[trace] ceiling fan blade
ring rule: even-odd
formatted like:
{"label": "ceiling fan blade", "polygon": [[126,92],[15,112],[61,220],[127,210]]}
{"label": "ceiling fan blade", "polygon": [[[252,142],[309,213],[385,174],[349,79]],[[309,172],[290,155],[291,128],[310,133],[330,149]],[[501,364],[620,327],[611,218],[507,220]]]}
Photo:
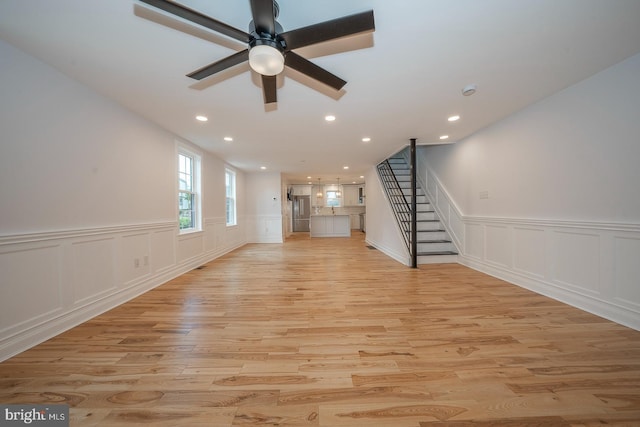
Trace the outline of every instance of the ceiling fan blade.
{"label": "ceiling fan blade", "polygon": [[190,21],[220,33],[245,43],[249,43],[250,35],[243,31],[186,7],[168,0],[139,0],[142,2]]}
{"label": "ceiling fan blade", "polygon": [[289,31],[279,34],[285,41],[287,46],[287,50],[295,49],[338,38],[375,30],[375,26],[373,10],[367,12],[351,15],[335,19]]}
{"label": "ceiling fan blade", "polygon": [[252,14],[255,27],[257,33],[262,34],[267,33],[271,35],[275,35],[275,26],[274,5],[273,0],[250,0]]}
{"label": "ceiling fan blade", "polygon": [[273,103],[277,102],[276,76],[268,76],[262,75],[262,81],[264,101],[265,104]]}
{"label": "ceiling fan blade", "polygon": [[213,63],[187,74],[188,77],[198,80],[205,78],[246,61],[248,61],[249,53],[248,49],[236,53],[223,59]]}
{"label": "ceiling fan blade", "polygon": [[285,58],[285,65],[286,65],[306,75],[331,87],[339,91],[347,82],[299,55],[291,51],[286,53]]}

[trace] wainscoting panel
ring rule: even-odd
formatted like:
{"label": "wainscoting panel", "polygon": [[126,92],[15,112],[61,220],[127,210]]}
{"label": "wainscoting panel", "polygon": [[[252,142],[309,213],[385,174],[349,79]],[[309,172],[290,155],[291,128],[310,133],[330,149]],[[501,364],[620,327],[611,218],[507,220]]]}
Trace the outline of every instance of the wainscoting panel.
{"label": "wainscoting panel", "polygon": [[224,253],[224,244],[226,241],[226,218],[222,217],[213,217],[207,219],[205,222],[206,226],[205,245],[206,252]]}
{"label": "wainscoting panel", "polygon": [[2,272],[2,298],[0,298],[0,336],[12,335],[22,329],[36,324],[49,316],[54,315],[62,310],[62,299],[60,257],[60,244],[19,244],[13,247],[0,247],[0,272]]}
{"label": "wainscoting panel", "polygon": [[465,235],[465,224],[463,220],[456,214],[455,210],[450,209],[448,221],[447,223],[449,232],[453,242],[458,249],[464,247]]}
{"label": "wainscoting panel", "polygon": [[485,228],[485,247],[486,261],[499,266],[508,268],[512,266],[512,255],[511,230],[505,226],[487,225]]}
{"label": "wainscoting panel", "polygon": [[160,273],[172,268],[174,268],[177,262],[175,241],[177,232],[173,226],[172,228],[154,230],[150,233],[149,240],[149,260],[152,273]]}
{"label": "wainscoting panel", "polygon": [[[435,201],[433,206],[440,219],[444,224],[450,235],[453,243],[458,249],[460,253],[464,252],[465,242],[466,225],[462,218],[459,210],[455,204],[436,177],[430,173],[420,174],[422,186],[426,184],[428,200]],[[475,254],[479,248],[472,248]]]}
{"label": "wainscoting panel", "polygon": [[[466,227],[466,239],[465,252],[459,256],[459,262],[470,267],[630,327],[640,331],[640,226],[634,225],[580,223],[474,217],[465,219]],[[497,223],[513,231],[513,239],[504,238],[505,251],[513,252],[513,267],[498,264],[487,256],[479,256],[478,249],[484,242],[484,236],[478,230],[495,228]],[[494,234],[495,240],[493,246],[499,245],[498,235]]]}
{"label": "wainscoting panel", "polygon": [[484,259],[484,227],[480,224],[468,223],[465,227],[465,244],[464,253],[465,255],[479,260]]}
{"label": "wainscoting panel", "polygon": [[600,240],[599,235],[586,231],[556,231],[553,235],[552,248],[553,246],[554,263],[552,271],[552,281],[560,286],[572,287],[578,290],[589,292],[595,295],[599,294],[600,270]]}
{"label": "wainscoting panel", "polygon": [[205,252],[214,252],[218,249],[219,241],[220,243],[219,231],[217,231],[220,227],[220,225],[212,222],[206,224],[205,231],[204,242]]}
{"label": "wainscoting panel", "polygon": [[281,216],[268,216],[247,216],[247,241],[251,243],[283,243],[282,230],[282,220]]}
{"label": "wainscoting panel", "polygon": [[238,223],[239,225],[227,227],[226,224],[224,230],[223,237],[223,241],[227,242],[227,246],[224,247],[225,253],[236,248],[240,246],[246,242],[246,226],[243,224],[247,224],[247,220],[243,217],[242,219],[239,219]]}
{"label": "wainscoting panel", "polygon": [[429,174],[425,174],[427,181],[427,192],[432,196],[431,200],[436,200],[440,192],[438,191],[440,186],[438,184],[437,180],[433,175]]}
{"label": "wainscoting panel", "polygon": [[640,311],[640,236],[628,237],[615,236],[613,239],[614,267],[613,276],[614,274],[613,285],[614,295],[618,302]]}
{"label": "wainscoting panel", "polygon": [[74,304],[83,304],[90,300],[115,290],[118,284],[115,278],[117,271],[115,257],[115,237],[108,236],[101,238],[96,238],[89,240],[85,240],[72,243],[73,265],[73,298]]}
{"label": "wainscoting panel", "polygon": [[514,244],[513,248],[514,270],[529,276],[540,279],[544,279],[546,270],[545,255],[545,231],[542,229],[518,227],[514,227]]}
{"label": "wainscoting panel", "polygon": [[437,211],[442,213],[445,218],[447,222],[450,222],[450,206],[448,198],[443,195],[442,193],[438,192],[437,192],[435,200],[436,208],[437,206]]}
{"label": "wainscoting panel", "polygon": [[426,178],[428,193],[431,200],[438,200],[434,207],[445,224],[460,253],[458,261],[467,266],[630,327],[640,330],[640,224],[602,223],[529,219],[525,218],[473,217],[463,215],[438,178],[428,170],[421,175]]}
{"label": "wainscoting panel", "polygon": [[225,227],[223,218],[222,228],[210,227],[220,233],[211,238],[217,243],[215,249],[204,251],[204,237],[209,230],[188,235],[178,236],[177,222],[169,222],[62,231],[6,236],[0,236],[0,270],[2,274],[2,297],[0,301],[0,361],[4,360],[153,288],[246,243],[243,232],[244,228],[234,227],[230,235]]}
{"label": "wainscoting panel", "polygon": [[[226,217],[213,217],[205,219],[205,231],[203,239],[205,253],[209,259],[215,259],[249,242],[250,241],[245,233],[246,227],[241,225],[231,226],[226,226]],[[246,217],[239,218],[239,223],[244,224]]]}
{"label": "wainscoting panel", "polygon": [[177,247],[178,263],[183,263],[196,258],[204,252],[204,232],[195,232],[187,234],[181,235],[177,238],[178,245]]}
{"label": "wainscoting panel", "polygon": [[141,234],[125,235],[120,240],[120,265],[121,281],[126,286],[130,284],[134,281],[150,273],[150,240],[149,233],[139,233]]}

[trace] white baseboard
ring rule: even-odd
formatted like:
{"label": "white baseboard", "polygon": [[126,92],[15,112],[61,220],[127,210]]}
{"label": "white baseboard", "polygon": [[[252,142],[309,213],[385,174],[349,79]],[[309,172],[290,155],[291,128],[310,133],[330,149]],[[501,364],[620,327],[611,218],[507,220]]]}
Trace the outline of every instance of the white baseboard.
{"label": "white baseboard", "polygon": [[627,307],[586,294],[562,287],[544,280],[524,275],[514,271],[485,263],[469,257],[458,256],[459,263],[473,269],[553,299],[583,310],[590,313],[636,330],[640,330],[640,317],[637,312]]}
{"label": "white baseboard", "polygon": [[406,253],[402,253],[385,246],[385,245],[370,239],[368,237],[364,240],[368,245],[372,246],[386,255],[399,262],[405,265],[410,265],[410,261]]}
{"label": "white baseboard", "polygon": [[[53,269],[53,274],[37,277],[44,277],[41,286],[48,288],[42,291],[62,295],[59,301],[51,304],[54,309],[43,312],[34,311],[25,315],[23,319],[5,318],[0,333],[0,361],[5,360],[122,304],[191,270],[215,259],[244,245],[243,241],[230,246],[204,252],[179,262],[160,267],[154,272],[141,275],[131,280],[123,280],[124,262],[128,267],[130,259],[122,255],[120,248],[121,239],[131,234],[132,227],[113,227],[102,229],[21,236],[13,236],[0,242],[0,262],[14,261],[17,253],[23,268],[14,268],[4,279],[24,283],[29,272],[21,273],[22,269],[38,263],[38,257],[43,248],[50,253],[52,258],[64,260],[57,270]],[[109,248],[113,247],[113,274],[114,282],[105,281],[106,287],[81,300],[73,300],[73,254],[70,250],[78,240],[88,241],[89,236],[98,236],[101,242],[108,242]],[[173,230],[173,224],[151,224],[147,226],[135,226],[135,232],[151,234],[160,230]],[[7,298],[4,303],[14,305],[28,304],[18,312],[29,310],[28,302],[14,294],[14,299]],[[63,273],[69,269],[71,273]]]}

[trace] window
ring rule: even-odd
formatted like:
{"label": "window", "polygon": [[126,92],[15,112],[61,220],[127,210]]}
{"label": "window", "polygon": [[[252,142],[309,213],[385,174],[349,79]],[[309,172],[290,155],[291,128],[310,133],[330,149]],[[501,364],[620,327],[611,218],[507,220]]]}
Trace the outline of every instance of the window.
{"label": "window", "polygon": [[326,206],[329,207],[339,207],[340,205],[340,200],[337,194],[337,191],[333,190],[331,190],[326,192]]}
{"label": "window", "polygon": [[236,177],[235,172],[227,169],[225,172],[226,196],[226,226],[233,226],[237,225],[236,204]]}
{"label": "window", "polygon": [[179,228],[181,232],[193,231],[200,230],[200,179],[199,175],[200,169],[200,157],[179,147],[178,156],[178,212]]}

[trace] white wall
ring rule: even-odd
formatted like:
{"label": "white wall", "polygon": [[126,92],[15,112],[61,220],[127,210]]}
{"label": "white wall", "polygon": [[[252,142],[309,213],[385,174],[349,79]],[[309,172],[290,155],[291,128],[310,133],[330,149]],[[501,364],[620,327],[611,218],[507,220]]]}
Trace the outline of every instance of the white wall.
{"label": "white wall", "polygon": [[[637,184],[640,177],[638,162],[640,155],[640,54],[534,105],[454,145],[425,148],[430,164],[465,213],[471,215],[616,222],[640,222],[640,189]],[[489,199],[479,199],[480,191],[488,191]]]}
{"label": "white wall", "polygon": [[253,243],[283,243],[283,237],[282,200],[281,177],[280,173],[271,173],[264,172],[260,173],[252,173],[246,174],[246,191],[244,192],[246,205],[247,241]]}
{"label": "white wall", "polygon": [[[427,165],[426,181],[428,189],[462,253],[461,262],[478,269],[640,330],[640,167],[640,54],[627,60],[519,112],[453,145],[419,148],[420,162]],[[488,198],[480,198],[481,192],[488,192]]]}
{"label": "white wall", "polygon": [[365,174],[366,190],[366,242],[370,245],[375,247],[389,256],[406,265],[410,264],[409,255],[392,210],[387,199],[375,165]]}
{"label": "white wall", "polygon": [[0,128],[2,135],[0,156],[0,361],[13,355],[245,243],[246,225],[245,176],[238,171],[238,227],[225,227],[224,162],[210,153],[202,153],[203,193],[203,231],[179,236],[177,226],[176,163],[176,137],[0,40]]}

